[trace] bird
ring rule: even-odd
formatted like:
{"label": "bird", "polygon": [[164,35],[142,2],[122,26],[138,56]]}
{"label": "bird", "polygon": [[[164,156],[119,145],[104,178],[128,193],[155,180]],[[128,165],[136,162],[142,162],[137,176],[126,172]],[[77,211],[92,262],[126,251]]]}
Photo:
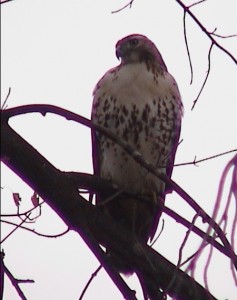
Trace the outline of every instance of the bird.
{"label": "bird", "polygon": [[[143,34],[131,34],[119,40],[116,45],[116,56],[121,61],[119,65],[107,71],[97,84],[93,92],[93,100],[91,116],[91,121],[96,124],[108,129],[119,139],[128,144],[141,155],[143,159],[154,167],[161,173],[171,177],[177,148],[179,143],[183,110],[183,106],[180,93],[174,77],[168,71],[165,63],[155,44]],[[121,190],[120,194],[108,197],[104,193],[96,196],[96,205],[101,206],[106,213],[122,226],[128,230],[139,242],[146,243],[154,238],[165,201],[166,194],[172,191],[164,181],[149,172],[145,167],[140,164],[118,144],[97,130],[92,129],[92,150],[94,173],[102,178],[109,180]],[[130,272],[130,266],[125,264],[123,266],[118,264],[118,270],[124,273]],[[134,196],[124,197],[122,191],[128,191],[133,195],[146,196],[146,201]]]}

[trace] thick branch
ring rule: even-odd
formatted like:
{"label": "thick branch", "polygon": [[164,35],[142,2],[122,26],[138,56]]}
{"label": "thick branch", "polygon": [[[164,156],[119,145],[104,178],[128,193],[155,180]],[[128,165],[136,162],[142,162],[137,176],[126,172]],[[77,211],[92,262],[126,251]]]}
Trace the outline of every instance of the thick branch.
{"label": "thick branch", "polygon": [[[76,188],[66,176],[52,165],[43,157],[30,145],[15,132],[2,120],[1,127],[1,160],[16,174],[21,178],[46,201],[49,206],[55,211],[70,228],[78,232],[106,270],[123,295],[125,299],[136,299],[133,292],[130,291],[120,275],[109,266],[103,253],[97,242],[91,232],[88,221],[92,218],[98,219],[98,215],[95,210],[96,209],[80,196]],[[100,231],[96,231],[97,239],[103,240],[103,234],[100,238]]]}
{"label": "thick branch", "polygon": [[[156,293],[159,288],[165,290],[169,287],[168,293],[177,299],[187,300],[194,299],[215,299],[211,294],[186,274],[177,268],[167,260],[148,246],[137,244],[129,233],[94,206],[89,203],[79,195],[76,187],[71,180],[51,164],[13,130],[7,125],[7,119],[2,118],[2,134],[1,138],[2,146],[1,159],[4,163],[27,183],[51,206],[70,228],[78,232],[109,274],[122,293],[125,299],[135,299],[134,295],[109,264],[108,259],[101,252],[98,241],[103,244],[108,248],[116,252],[124,259],[128,261],[138,272],[142,274],[150,290]],[[173,279],[173,273],[178,274]]]}
{"label": "thick branch", "polygon": [[230,244],[225,235],[221,229],[218,225],[194,200],[194,199],[175,182],[170,178],[164,174],[159,172],[156,167],[153,166],[148,162],[144,160],[140,153],[109,130],[100,125],[94,124],[88,119],[69,111],[56,106],[48,105],[35,105],[27,105],[13,108],[5,110],[2,114],[7,121],[10,117],[32,112],[39,112],[44,115],[50,112],[64,117],[68,120],[72,120],[82,124],[88,127],[98,131],[108,137],[123,148],[128,154],[130,154],[135,161],[140,164],[151,173],[153,174],[166,183],[169,188],[173,190],[185,200],[198,214],[203,220],[205,222],[212,226],[218,236],[221,240],[224,246],[231,255],[232,260],[237,270],[237,260],[234,252]]}
{"label": "thick branch", "polygon": [[[72,172],[65,172],[65,175],[69,177],[79,189],[84,189],[90,192],[95,193],[97,192],[102,193],[108,192],[106,193],[110,195],[112,199],[113,195],[118,195],[120,190],[112,183],[108,180],[102,178],[98,176],[84,173]],[[192,231],[200,237],[200,238],[205,239],[206,242],[212,245],[219,251],[223,254],[232,259],[232,252],[228,251],[228,248],[224,247],[218,242],[217,242],[215,238],[209,235],[194,225],[192,227]],[[169,208],[165,206],[162,209],[164,213],[173,218],[177,222],[181,224],[187,228],[190,228],[191,223]],[[144,196],[136,195],[124,189],[121,193],[127,196],[131,196],[139,201],[148,201]]]}

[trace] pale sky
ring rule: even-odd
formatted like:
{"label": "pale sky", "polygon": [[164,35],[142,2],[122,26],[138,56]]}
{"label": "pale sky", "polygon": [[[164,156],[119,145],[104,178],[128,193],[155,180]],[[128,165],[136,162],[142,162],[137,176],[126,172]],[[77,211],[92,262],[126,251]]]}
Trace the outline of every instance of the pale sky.
{"label": "pale sky", "polygon": [[[194,82],[190,86],[190,69],[183,36],[183,11],[175,0],[149,1],[135,0],[133,7],[114,14],[110,13],[124,6],[128,1],[108,1],[16,0],[2,5],[2,81],[1,98],[3,102],[11,86],[11,93],[8,100],[8,107],[40,103],[56,105],[89,118],[92,102],[92,92],[97,82],[107,70],[119,64],[115,54],[115,45],[118,40],[131,33],[140,33],[148,36],[158,47],[170,72],[176,79],[182,96],[184,107],[184,114],[181,137],[183,141],[179,147],[176,157],[176,163],[193,161],[195,156],[199,159],[237,148],[236,120],[237,112],[237,66],[227,55],[214,46],[211,55],[211,70],[209,78],[195,109],[191,111],[192,104],[200,89],[207,71],[210,41],[191,19],[187,17],[187,34],[194,72]],[[99,264],[77,233],[71,232],[62,237],[49,239],[19,229],[1,245],[6,254],[5,263],[15,277],[22,279],[33,279],[36,283],[20,285],[28,300],[77,300],[86,283]],[[87,128],[52,115],[42,116],[38,114],[31,114],[11,119],[11,126],[29,142],[56,167],[63,171],[92,172],[90,133]],[[224,168],[234,153],[222,157],[201,163],[197,166],[175,167],[172,178],[182,187],[211,215],[216,198],[220,178]],[[217,28],[216,34],[224,35],[237,34],[237,25],[236,18],[237,4],[236,0],[209,0],[194,7],[192,11],[210,32]],[[227,258],[215,251],[208,275],[210,292],[219,299],[235,300],[237,294]],[[1,209],[3,214],[16,212],[12,197],[12,192],[19,193],[22,199],[21,212],[33,207],[30,201],[33,192],[16,176],[2,164],[2,186]],[[174,263],[178,261],[178,251],[187,231],[164,214],[165,224],[164,231],[154,247],[159,252]],[[123,299],[120,293],[103,269],[93,281],[83,299]],[[37,231],[48,235],[61,233],[66,227],[56,214],[44,203],[41,215],[34,224],[28,225]],[[174,193],[168,197],[165,203],[190,221],[195,213]],[[201,241],[192,233],[184,250],[183,257],[185,259],[195,252]],[[215,39],[237,58],[237,38],[221,39]],[[207,251],[201,257],[195,273],[196,279],[203,285],[203,272]],[[10,283],[6,280],[4,300],[20,300]],[[126,279],[131,288],[137,289],[138,300],[142,299],[141,292],[137,287],[136,277]],[[232,202],[226,236],[229,238],[232,218],[236,206]],[[2,224],[3,238],[14,227]],[[222,211],[225,205],[228,188],[227,184],[221,206]],[[203,226],[200,219],[198,225]]]}

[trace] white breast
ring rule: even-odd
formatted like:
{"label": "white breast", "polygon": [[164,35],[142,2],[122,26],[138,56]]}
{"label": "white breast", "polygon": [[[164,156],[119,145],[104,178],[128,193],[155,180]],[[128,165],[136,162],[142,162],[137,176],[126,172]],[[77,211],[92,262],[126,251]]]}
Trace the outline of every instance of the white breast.
{"label": "white breast", "polygon": [[[165,165],[169,155],[169,150],[172,149],[172,135],[175,134],[175,128],[180,126],[182,111],[182,106],[178,89],[175,81],[171,75],[166,72],[162,75],[148,70],[145,63],[126,65],[110,70],[99,82],[94,92],[94,109],[92,114],[93,120],[103,126],[107,127],[118,136],[126,140],[123,133],[128,130],[127,142],[141,153],[145,159],[155,166],[161,163]],[[110,178],[120,186],[127,186],[136,192],[144,192],[144,187],[148,188],[148,184],[144,184],[145,181],[152,181],[158,191],[164,189],[164,183],[151,176],[147,176],[147,171],[139,165],[117,145],[113,143],[105,137],[101,137],[100,143],[101,155],[100,168],[102,177]],[[150,108],[148,121],[144,120],[143,114],[147,105]],[[136,116],[137,120],[133,120],[132,115],[134,111],[134,107],[137,112]],[[139,126],[138,122],[142,123],[142,130],[138,130]],[[136,131],[138,132],[138,142],[135,141]],[[131,127],[132,120],[137,123]],[[127,110],[127,114],[123,113],[123,108]],[[165,172],[165,166],[159,170]],[[151,119],[154,119],[153,125],[151,125]],[[149,134],[146,129],[146,125],[149,129]],[[116,125],[119,119],[119,126]]]}

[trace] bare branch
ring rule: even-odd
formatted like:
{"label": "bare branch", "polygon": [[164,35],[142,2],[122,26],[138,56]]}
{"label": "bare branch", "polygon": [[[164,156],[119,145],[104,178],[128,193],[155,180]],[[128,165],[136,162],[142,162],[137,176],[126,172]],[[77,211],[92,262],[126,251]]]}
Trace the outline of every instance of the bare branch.
{"label": "bare branch", "polygon": [[184,11],[183,20],[183,22],[184,36],[186,48],[188,56],[190,68],[191,75],[190,84],[192,84],[193,80],[193,70],[191,58],[189,49],[187,37],[186,26],[186,11]]}
{"label": "bare branch", "polygon": [[69,232],[69,228],[67,228],[64,232],[57,234],[52,235],[44,234],[40,233],[33,229],[23,226],[19,224],[16,224],[12,222],[5,220],[1,220],[1,222],[7,224],[12,225],[18,228],[20,228],[24,230],[28,231],[42,237],[51,238],[57,238],[62,236],[68,233]]}
{"label": "bare branch", "polygon": [[237,34],[227,35],[223,35],[217,34],[213,32],[214,33],[210,33],[211,35],[224,39],[230,38],[237,37]]}
{"label": "bare branch", "polygon": [[11,87],[10,86],[6,97],[1,107],[2,110],[7,108],[7,101],[10,95],[11,91]]}
{"label": "bare branch", "polygon": [[[229,170],[234,166],[236,166],[237,162],[237,155],[235,155],[229,162],[225,168],[221,177],[217,195],[217,197],[212,217],[213,223],[217,219],[217,215],[220,207],[222,195],[225,183]],[[187,269],[192,271],[192,275],[194,276],[194,271],[196,263],[198,259],[202,253],[204,248],[206,245],[206,238],[204,237],[202,242],[199,248],[200,249],[193,259],[189,265]],[[209,262],[211,258],[212,250],[211,250],[207,263],[204,274],[206,274]],[[212,225],[211,227],[210,223],[206,233],[209,237],[212,230]],[[231,258],[231,262],[233,262],[233,258]],[[233,255],[234,251],[232,254]],[[236,264],[235,267],[236,269]]]}
{"label": "bare branch", "polygon": [[211,67],[211,52],[214,44],[212,43],[209,49],[208,56],[208,68],[206,76],[201,88],[198,94],[198,95],[194,101],[191,110],[193,110],[203,90],[205,86],[210,73]]}
{"label": "bare branch", "polygon": [[[230,190],[230,194],[232,194],[234,196],[235,200],[235,211],[232,228],[231,233],[231,244],[234,249],[236,233],[237,223],[237,155],[234,164],[234,168],[233,172],[231,185]],[[237,277],[236,273],[234,269],[234,266],[231,262],[231,266],[232,274],[236,285],[237,287]]]}
{"label": "bare branch", "polygon": [[14,217],[25,216],[29,213],[35,210],[39,207],[41,207],[42,204],[46,202],[43,201],[42,202],[38,204],[38,206],[32,208],[27,211],[22,213],[10,214],[1,214],[0,216],[3,217]]}
{"label": "bare branch", "polygon": [[209,32],[209,34],[220,38],[225,39],[230,38],[237,37],[237,34],[228,35],[224,35],[216,34],[217,28],[217,26],[214,30]]}
{"label": "bare branch", "polygon": [[[137,271],[142,273],[145,281],[149,286],[149,290],[156,294],[158,287],[164,290],[171,280],[175,266],[158,253],[145,244],[139,244],[139,252],[137,252],[137,242],[129,231],[125,229],[102,211],[88,202],[79,195],[77,189],[71,180],[62,172],[58,170],[51,164],[38,152],[15,132],[9,126],[7,122],[9,115],[9,111],[2,111],[2,145],[1,158],[3,162],[19,176],[49,204],[58,214],[69,227],[78,232],[103,266],[126,299],[136,299],[134,292],[130,290],[121,277],[113,268],[109,263],[109,259],[102,250],[99,244],[103,245],[108,249],[118,254],[121,259],[127,260]],[[183,300],[204,299],[216,299],[211,294],[200,286],[196,281],[180,270],[178,270],[178,275],[175,282],[169,291],[169,295]],[[72,116],[69,112],[66,117]],[[21,158],[27,156],[27,160]],[[87,118],[84,123],[88,123]],[[61,185],[61,189],[57,188]]]}
{"label": "bare branch", "polygon": [[102,266],[101,264],[95,271],[96,272],[93,272],[85,287],[82,292],[79,298],[79,300],[82,300],[88,288],[92,281],[97,275],[100,270],[101,270]]}
{"label": "bare branch", "polygon": [[230,253],[236,268],[237,268],[237,260],[232,248],[224,233],[215,221],[208,215],[204,211],[194,200],[190,195],[186,192],[176,183],[167,176],[158,172],[156,168],[149,163],[144,160],[140,153],[128,144],[122,140],[121,140],[109,130],[101,126],[91,123],[91,121],[83,117],[64,109],[55,106],[49,105],[28,105],[9,109],[2,112],[3,117],[2,121],[6,121],[12,116],[32,112],[39,112],[44,115],[48,112],[60,115],[64,117],[69,120],[73,120],[100,132],[100,133],[104,134],[123,148],[127,153],[131,155],[136,162],[140,164],[150,172],[166,183],[168,186],[178,194],[203,218],[204,222],[207,222],[214,230]]}
{"label": "bare branch", "polygon": [[195,223],[197,219],[199,216],[197,213],[193,218],[192,223],[191,221],[190,226],[187,231],[185,235],[185,237],[180,247],[179,252],[179,256],[177,265],[178,269],[181,265],[182,263],[182,256],[183,250],[191,233],[192,232],[195,225]]}
{"label": "bare branch", "polygon": [[208,291],[209,290],[208,279],[208,271],[211,261],[211,260],[213,253],[213,248],[211,245],[209,249],[209,253],[208,255],[206,264],[205,264],[203,276],[204,280],[205,287]]}
{"label": "bare branch", "polygon": [[[181,224],[187,228],[191,228],[192,231],[207,242],[207,244],[211,244],[212,245],[219,251],[231,259],[231,257],[232,253],[228,251],[228,249],[224,247],[219,243],[215,240],[215,238],[209,235],[195,226],[194,225],[192,226],[190,222],[185,219],[169,208],[165,206],[163,209],[164,213],[165,213]],[[183,265],[192,258],[188,258],[186,261],[181,264],[182,265]],[[194,256],[197,254],[195,253],[193,256]],[[201,249],[197,250],[200,251],[200,250]]]}
{"label": "bare branch", "polygon": [[3,265],[4,273],[7,275],[19,296],[22,300],[27,300],[27,299],[21,289],[19,285],[19,283],[34,283],[34,280],[29,279],[23,280],[16,279],[5,265],[3,262]]}
{"label": "bare branch", "polygon": [[[237,65],[237,60],[231,53],[218,43],[202,24],[197,18],[190,10],[188,6],[187,6],[180,0],[175,0],[183,9],[193,20],[198,26],[205,34],[211,41],[212,45],[213,44],[222,51],[228,56],[229,56],[232,61]],[[193,5],[189,6],[192,7],[192,6]]]}
{"label": "bare branch", "polygon": [[[140,201],[148,201],[145,196],[140,196],[123,189],[122,191],[115,185],[108,180],[99,177],[99,176],[82,173],[74,172],[66,172],[65,175],[73,181],[77,188],[83,188],[88,190],[92,192],[102,192],[107,191],[107,193],[113,197],[113,195],[117,195],[121,192],[125,196],[132,197]],[[219,243],[211,236],[207,236],[207,234],[195,226],[191,226],[191,223],[182,217],[171,209],[163,205],[163,212],[172,218],[177,222],[181,224],[187,228],[191,227],[193,232],[203,239],[204,237],[207,242],[215,247],[219,251],[225,255],[230,258],[232,254],[228,251],[228,249],[224,247]],[[153,241],[151,245],[152,247],[156,241]]]}
{"label": "bare branch", "polygon": [[8,234],[7,235],[5,238],[3,238],[1,242],[0,243],[0,244],[4,243],[4,241],[8,239],[18,228],[20,228],[21,225],[26,222],[27,219],[30,214],[27,214],[25,218],[26,219],[23,219],[21,223],[17,225],[16,223],[16,227]]}
{"label": "bare branch", "polygon": [[175,271],[172,279],[170,283],[167,287],[166,293],[169,289],[171,285],[172,287],[173,282],[174,282],[177,275],[177,271],[180,267],[182,263],[182,256],[183,250],[187,242],[188,238],[193,230],[193,229],[195,222],[199,216],[196,214],[193,218],[192,222],[190,223],[190,227],[188,229],[186,233],[183,241],[179,249],[179,255],[177,264],[176,273]]}
{"label": "bare branch", "polygon": [[232,149],[234,150],[225,151],[225,152],[210,156],[209,157],[197,160],[196,159],[196,155],[195,157],[193,161],[193,162],[182,163],[178,163],[174,165],[176,167],[188,165],[193,165],[197,166],[196,165],[205,161],[206,161],[217,158],[221,156],[222,156],[236,152],[237,152],[237,149]]}
{"label": "bare branch", "polygon": [[131,0],[131,1],[121,8],[117,10],[110,12],[113,13],[117,13],[127,8],[127,7],[131,8],[134,1],[135,0]]}
{"label": "bare branch", "polygon": [[190,8],[194,6],[202,3],[208,1],[206,0],[202,0],[198,1],[188,6]]}

